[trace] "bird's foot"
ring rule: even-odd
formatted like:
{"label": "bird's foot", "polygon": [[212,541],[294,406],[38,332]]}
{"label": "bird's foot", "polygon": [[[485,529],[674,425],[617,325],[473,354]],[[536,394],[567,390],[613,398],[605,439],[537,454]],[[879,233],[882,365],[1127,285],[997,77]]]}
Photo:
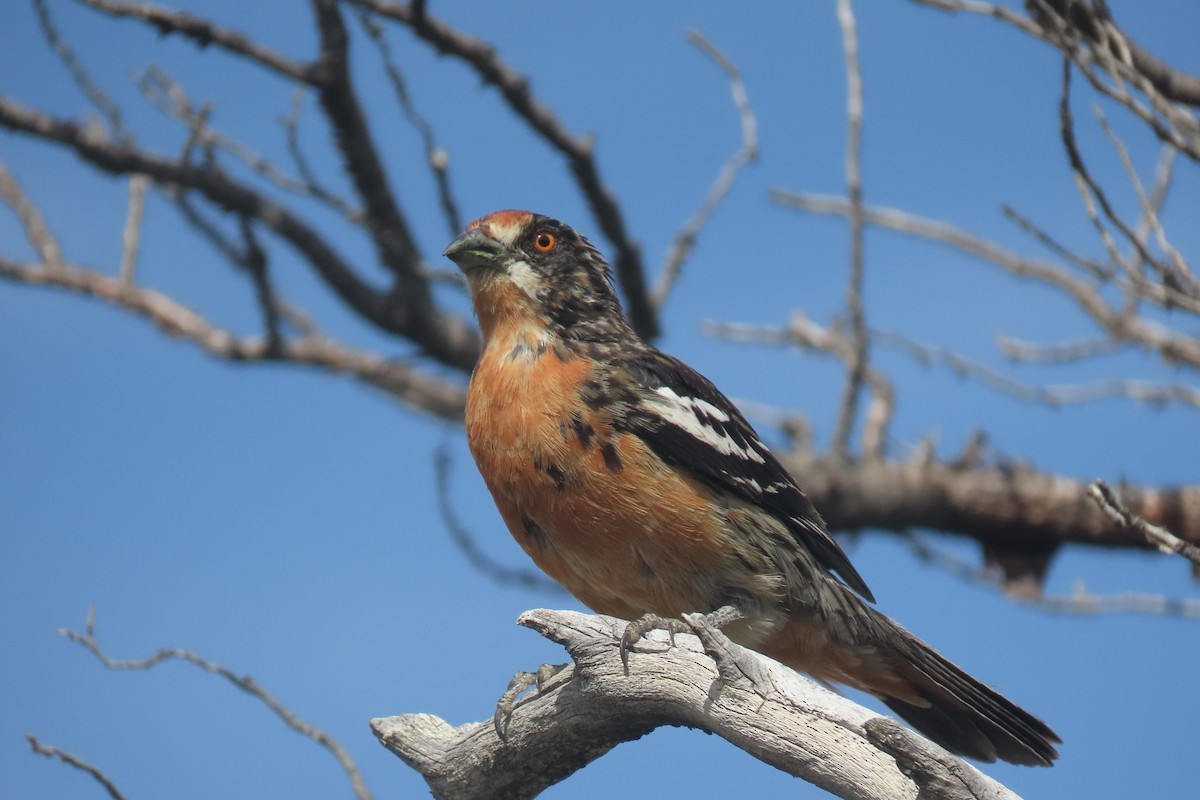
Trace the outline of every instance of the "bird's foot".
{"label": "bird's foot", "polygon": [[493,721],[496,733],[502,740],[506,739],[508,725],[516,706],[517,698],[531,687],[536,686],[537,693],[541,694],[548,682],[568,668],[571,664],[542,664],[535,672],[521,671],[516,673],[497,703]]}
{"label": "bird's foot", "polygon": [[720,628],[746,617],[734,606],[727,606],[707,614],[685,614],[683,618],[690,624],[691,629],[700,640],[706,654],[713,659],[720,678],[719,684],[733,685],[747,680],[763,699],[778,692],[763,664],[755,654],[736,644],[727,637]]}
{"label": "bird's foot", "polygon": [[[620,643],[620,654],[626,673],[628,673],[628,655],[640,639],[650,632],[656,630],[665,630],[668,634],[671,647],[675,646],[675,633],[694,633],[705,643],[705,636],[701,634],[700,626],[719,633],[720,629],[729,624],[744,618],[744,614],[736,606],[728,605],[707,613],[684,614],[681,618],[667,617],[652,613],[648,613],[627,624]],[[705,650],[713,655],[706,643]]]}

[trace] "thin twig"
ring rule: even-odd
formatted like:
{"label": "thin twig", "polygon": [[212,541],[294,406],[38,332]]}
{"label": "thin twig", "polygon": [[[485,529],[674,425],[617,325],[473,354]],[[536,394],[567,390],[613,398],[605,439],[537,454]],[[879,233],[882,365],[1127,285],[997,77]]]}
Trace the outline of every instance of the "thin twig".
{"label": "thin twig", "polygon": [[[1181,88],[1190,85],[1200,88],[1200,78],[1172,69],[1134,43],[1107,16],[1107,7],[1094,4],[1090,7],[1073,0],[1026,0],[1033,19],[1026,17],[1006,7],[976,0],[913,0],[919,4],[952,12],[962,11],[994,17],[1050,45],[1070,59],[1095,89],[1125,107],[1145,123],[1164,144],[1177,149],[1195,160],[1200,160],[1200,120],[1174,101],[1194,94]],[[1127,82],[1133,84],[1150,103],[1149,107],[1126,89]],[[1104,10],[1100,18],[1093,17],[1085,23],[1086,15],[1095,13],[1097,8]],[[1102,79],[1095,68],[1098,63],[1108,80]]]}
{"label": "thin twig", "polygon": [[564,595],[563,588],[542,574],[529,569],[510,567],[498,563],[483,551],[476,542],[476,538],[459,519],[451,496],[450,485],[450,475],[453,465],[448,443],[445,439],[436,449],[434,455],[434,472],[438,509],[451,540],[464,556],[470,565],[486,577],[499,585],[512,585],[558,595]]}
{"label": "thin twig", "polygon": [[85,634],[67,629],[59,629],[56,634],[87,649],[107,668],[113,670],[147,670],[163,662],[177,660],[190,664],[206,672],[220,676],[240,690],[262,702],[289,728],[313,741],[331,754],[345,773],[358,800],[371,800],[372,795],[366,786],[361,773],[347,750],[329,734],[302,720],[248,675],[238,675],[228,668],[188,650],[177,648],[161,648],[145,659],[120,660],[110,658],[102,649],[95,634],[95,607],[89,610]]}
{"label": "thin twig", "polygon": [[362,26],[377,48],[398,103],[408,120],[417,130],[423,142],[426,163],[432,171],[441,208],[451,236],[455,236],[463,230],[463,224],[459,206],[452,189],[449,176],[449,153],[438,145],[432,125],[416,109],[403,74],[395,62],[382,27],[367,9],[358,9],[357,16]]}
{"label": "thin twig", "polygon": [[243,242],[243,261],[254,285],[257,303],[262,313],[267,351],[273,355],[282,351],[283,339],[280,330],[280,320],[279,301],[271,282],[268,267],[267,255],[257,238],[252,221],[243,215],[239,219],[239,228]]}
{"label": "thin twig", "polygon": [[1180,539],[1164,528],[1147,522],[1133,513],[1119,501],[1109,486],[1103,480],[1096,480],[1089,488],[1089,494],[1113,520],[1124,527],[1141,533],[1149,543],[1164,553],[1180,555],[1200,567],[1200,547]]}
{"label": "thin twig", "polygon": [[54,746],[46,745],[39,741],[34,734],[26,734],[26,739],[30,744],[34,753],[58,760],[63,763],[88,774],[101,784],[111,800],[125,800],[125,796],[114,783],[101,769],[71,753]]}
{"label": "thin twig", "polygon": [[700,206],[684,224],[674,239],[650,299],[656,310],[661,310],[677,279],[682,267],[695,245],[698,236],[729,192],[742,169],[758,157],[757,121],[740,74],[735,65],[700,32],[692,30],[687,33],[688,39],[715,62],[728,76],[734,104],[740,114],[742,137],[741,146],[723,165]]}
{"label": "thin twig", "polygon": [[1018,339],[999,332],[995,337],[997,346],[1004,356],[1014,361],[1039,364],[1062,364],[1081,361],[1116,352],[1128,346],[1128,344],[1112,337],[1083,339],[1054,343],[1036,343]]}
{"label": "thin twig", "polygon": [[1093,110],[1103,131],[1116,151],[1138,199],[1141,216],[1137,230],[1127,232],[1141,253],[1145,251],[1145,237],[1143,230],[1147,229],[1153,232],[1159,247],[1170,259],[1175,268],[1175,279],[1185,282],[1195,289],[1196,282],[1181,253],[1168,241],[1156,209],[1156,205],[1147,194],[1134,166],[1127,148],[1120,138],[1112,131],[1102,110],[1097,106]]}
{"label": "thin twig", "polygon": [[310,65],[288,59],[238,31],[222,27],[186,12],[167,9],[148,3],[130,3],[107,0],[82,0],[86,5],[111,16],[137,19],[156,29],[160,35],[177,34],[191,40],[199,47],[214,46],[258,64],[294,80],[310,83],[314,80],[315,69]]}
{"label": "thin twig", "polygon": [[[142,93],[161,113],[186,125],[189,133],[181,160],[187,161],[195,147],[201,147],[207,158],[218,150],[233,156],[263,178],[279,188],[294,194],[312,197],[326,204],[352,222],[361,223],[362,213],[348,202],[321,186],[307,174],[302,174],[300,179],[288,175],[271,161],[248,146],[214,129],[209,123],[213,108],[211,102],[195,107],[183,87],[160,66],[151,65],[137,76],[137,84]],[[292,109],[297,114],[295,102]]]}
{"label": "thin twig", "polygon": [[107,121],[113,137],[122,142],[132,141],[132,135],[124,125],[121,109],[95,81],[77,57],[74,51],[62,37],[51,16],[45,0],[32,0],[44,38],[71,75],[75,83],[91,103]]}
{"label": "thin twig", "polygon": [[1066,595],[1048,595],[1036,596],[1005,592],[1003,576],[969,563],[946,551],[933,546],[921,538],[910,533],[899,538],[919,560],[949,573],[971,584],[1003,592],[1011,599],[1024,605],[1049,613],[1091,616],[1130,613],[1196,619],[1200,619],[1200,601],[1139,593],[1121,593],[1110,595],[1097,595],[1088,591],[1082,581],[1078,581],[1073,592]]}
{"label": "thin twig", "polygon": [[146,175],[135,174],[130,177],[128,190],[129,198],[127,216],[122,235],[122,251],[119,266],[119,280],[125,285],[132,285],[140,247],[140,235],[145,203],[145,195],[149,180]]}
{"label": "thin twig", "polygon": [[833,454],[843,458],[849,457],[849,446],[869,357],[869,343],[862,295],[864,276],[864,229],[861,148],[862,144],[863,92],[855,21],[851,0],[837,0],[837,16],[841,30],[847,81],[847,147],[845,159],[845,171],[849,204],[850,264],[846,298],[852,348],[833,438]]}
{"label": "thin twig", "polygon": [[601,178],[592,139],[575,135],[565,129],[553,112],[532,93],[528,78],[504,61],[490,43],[461,32],[417,7],[386,0],[350,0],[352,4],[407,25],[413,33],[438,51],[464,61],[483,82],[496,87],[514,114],[528,124],[547,144],[566,158],[570,169],[601,230],[613,247],[613,266],[626,298],[627,311],[631,324],[644,338],[653,339],[660,334],[660,326],[646,287],[646,279],[640,248],[628,231],[617,197]]}
{"label": "thin twig", "polygon": [[475,364],[479,348],[479,336],[473,324],[462,316],[440,310],[426,290],[423,300],[420,292],[403,292],[399,303],[395,292],[376,289],[351,266],[316,227],[274,198],[243,183],[225,171],[181,161],[128,146],[116,145],[89,134],[75,122],[54,118],[0,96],[0,126],[38,136],[41,140],[65,145],[102,172],[114,174],[146,173],[158,184],[196,190],[225,211],[252,216],[295,248],[333,291],[366,320],[384,330],[409,338],[432,358],[466,372]]}
{"label": "thin twig", "polygon": [[290,111],[286,117],[282,116],[278,120],[285,132],[287,148],[306,193],[335,209],[351,222],[360,226],[364,220],[364,212],[357,208],[325,186],[316,176],[300,144],[299,137],[299,125],[307,88],[300,84],[294,91]]}
{"label": "thin twig", "polygon": [[14,211],[29,243],[37,254],[42,263],[50,270],[61,270],[64,265],[61,248],[57,240],[49,230],[39,210],[30,200],[14,177],[0,161],[0,196]]}
{"label": "thin twig", "polygon": [[1087,216],[1106,250],[1113,265],[1119,266],[1132,277],[1137,273],[1121,255],[1111,234],[1098,215],[1095,202],[1100,203],[1106,217],[1112,220],[1114,215],[1102,189],[1092,178],[1083,161],[1075,140],[1073,117],[1070,106],[1071,60],[1064,57],[1062,61],[1062,74],[1059,106],[1060,136],[1067,154],[1073,177]]}
{"label": "thin twig", "polygon": [[1066,247],[1040,226],[1011,207],[1006,204],[1001,206],[1001,211],[1004,216],[1015,224],[1025,233],[1029,235],[1065,262],[1075,265],[1098,281],[1111,281],[1115,279],[1116,273],[1113,267],[1102,263],[1094,259],[1075,252]]}
{"label": "thin twig", "polygon": [[[988,240],[972,235],[944,222],[929,220],[892,208],[866,206],[863,219],[868,223],[917,237],[943,243],[995,265],[1016,276],[1041,282],[1061,291],[1072,299],[1104,332],[1127,343],[1157,352],[1168,362],[1200,367],[1200,338],[1166,327],[1155,320],[1131,317],[1112,308],[1093,284],[1081,280],[1055,263],[1019,255]],[[809,212],[847,216],[850,204],[843,198],[790,192],[776,189],[770,195],[775,202]]]}
{"label": "thin twig", "polygon": [[[848,364],[853,356],[853,343],[839,326],[822,326],[800,312],[795,312],[786,326],[772,326],[710,321],[703,321],[702,326],[706,333],[729,341],[779,345],[793,345],[809,351],[831,355]],[[895,393],[890,380],[875,365],[867,364],[863,378],[873,394],[864,425],[863,440],[863,455],[868,460],[878,460],[883,458],[889,438],[889,428],[895,412]]]}
{"label": "thin twig", "polygon": [[150,289],[124,286],[119,280],[96,271],[68,264],[53,270],[38,264],[23,264],[0,256],[0,278],[36,286],[46,286],[90,296],[102,302],[128,311],[153,323],[168,335],[193,342],[211,355],[236,364],[261,363],[288,363],[349,375],[387,394],[411,407],[447,420],[461,421],[465,405],[465,392],[459,384],[425,373],[402,361],[386,359],[376,354],[351,348],[311,331],[301,339],[288,339],[275,351],[262,339],[241,338],[229,331],[216,326],[197,312],[168,296]]}
{"label": "thin twig", "polygon": [[[925,366],[937,364],[947,368],[960,378],[975,379],[1000,392],[1025,401],[1040,403],[1053,407],[1086,403],[1115,398],[1125,398],[1151,406],[1160,407],[1173,403],[1179,403],[1200,410],[1200,389],[1183,384],[1158,384],[1130,379],[1117,379],[1076,385],[1044,386],[1025,383],[1014,379],[995,369],[948,349],[919,342],[899,332],[871,328],[872,340],[882,345],[898,348]],[[1093,354],[1084,343],[1076,343],[1078,350],[1074,355]],[[1060,350],[1065,355],[1071,354]]]}

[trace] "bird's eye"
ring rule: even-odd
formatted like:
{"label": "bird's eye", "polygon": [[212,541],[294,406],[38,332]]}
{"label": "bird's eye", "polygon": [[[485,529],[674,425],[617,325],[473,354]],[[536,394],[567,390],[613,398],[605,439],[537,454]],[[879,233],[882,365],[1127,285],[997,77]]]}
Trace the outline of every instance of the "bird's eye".
{"label": "bird's eye", "polygon": [[556,237],[547,231],[539,231],[535,236],[533,240],[535,248],[541,252],[550,252],[556,247]]}

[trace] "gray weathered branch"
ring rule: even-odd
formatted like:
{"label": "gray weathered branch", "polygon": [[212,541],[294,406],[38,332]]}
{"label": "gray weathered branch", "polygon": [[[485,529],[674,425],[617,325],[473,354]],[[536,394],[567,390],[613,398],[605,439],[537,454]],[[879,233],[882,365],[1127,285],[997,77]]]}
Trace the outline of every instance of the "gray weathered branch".
{"label": "gray weathered branch", "polygon": [[575,662],[517,705],[501,737],[490,720],[454,727],[430,714],[412,714],[372,720],[372,727],[382,744],[422,774],[436,797],[463,800],[532,797],[599,757],[620,742],[634,740],[661,726],[685,726],[712,732],[768,764],[809,781],[839,797],[857,800],[1017,798],[1011,791],[891,719],[864,708],[773,661],[734,645],[719,632],[708,630],[721,659],[735,660],[746,672],[719,670],[694,635],[677,635],[673,648],[662,633],[653,634],[630,655],[627,675],[618,650],[626,621],[566,611],[539,609],[524,613],[517,622],[564,646]]}

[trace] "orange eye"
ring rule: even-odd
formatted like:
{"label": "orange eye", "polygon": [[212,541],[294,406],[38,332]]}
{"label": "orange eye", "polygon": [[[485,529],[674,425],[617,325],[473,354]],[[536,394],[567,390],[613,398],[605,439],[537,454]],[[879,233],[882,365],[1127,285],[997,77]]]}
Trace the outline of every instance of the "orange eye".
{"label": "orange eye", "polygon": [[535,236],[533,241],[536,249],[542,252],[550,252],[556,247],[556,239],[552,234],[547,231],[539,231]]}

